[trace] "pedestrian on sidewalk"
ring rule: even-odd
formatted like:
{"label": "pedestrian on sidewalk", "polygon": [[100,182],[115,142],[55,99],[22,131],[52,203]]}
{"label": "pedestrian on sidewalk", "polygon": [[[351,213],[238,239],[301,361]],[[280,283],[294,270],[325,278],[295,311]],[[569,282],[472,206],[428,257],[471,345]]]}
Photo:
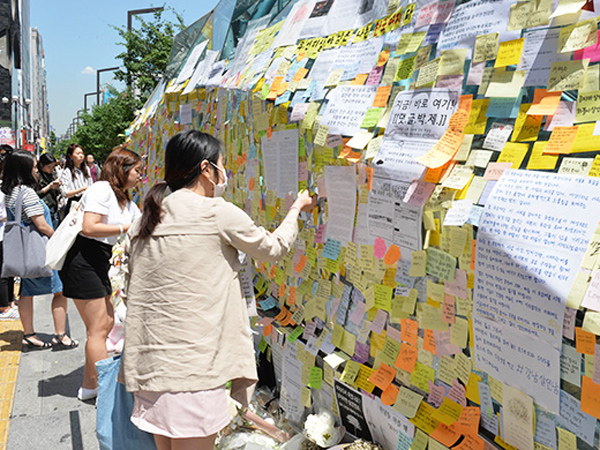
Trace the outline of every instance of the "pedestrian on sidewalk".
{"label": "pedestrian on sidewalk", "polygon": [[114,150],[108,157],[102,172],[102,179],[91,186],[86,192],[82,200],[84,215],[81,231],[67,255],[60,276],[64,284],[64,291],[66,296],[73,299],[85,325],[87,337],[85,350],[86,356],[83,382],[77,396],[81,400],[89,400],[97,397],[98,379],[95,363],[108,357],[106,340],[114,324],[114,313],[111,282],[108,275],[113,246],[130,225],[140,214],[139,208],[131,201],[129,191],[139,182],[141,171],[141,158],[135,152],[122,148]]}
{"label": "pedestrian on sidewalk", "polygon": [[[301,210],[310,211],[316,203],[306,192],[300,194],[280,226],[272,233],[256,225],[244,211],[220,197],[226,190],[227,182],[220,142],[213,136],[191,129],[175,135],[167,145],[165,157],[165,179],[152,187],[145,198],[142,219],[134,223],[126,241],[129,274],[123,360],[123,372],[127,390],[134,393],[134,406],[131,420],[140,429],[153,434],[158,450],[175,448],[208,450],[213,448],[217,433],[230,422],[225,385],[232,380],[231,397],[247,407],[257,377],[256,366],[247,310],[240,286],[238,249],[257,259],[275,262],[288,252],[298,233],[298,216]],[[162,201],[168,187],[172,193]]]}
{"label": "pedestrian on sidewalk", "polygon": [[[21,293],[18,305],[20,316],[24,332],[23,343],[24,349],[35,350],[47,349],[53,346],[57,349],[69,349],[77,347],[78,342],[70,338],[65,332],[67,309],[67,301],[62,292],[62,285],[57,272],[53,270],[53,275],[49,277],[21,279]],[[44,202],[40,199],[35,190],[38,180],[38,171],[35,158],[32,153],[20,150],[13,153],[6,158],[3,172],[2,191],[5,195],[5,205],[9,221],[15,219],[15,206],[20,190],[24,190],[22,209],[23,225],[33,224],[39,232],[49,237],[54,233],[49,209]],[[52,310],[55,332],[51,342],[41,340],[34,331],[33,318],[34,309],[33,304],[33,296],[53,294]]]}
{"label": "pedestrian on sidewalk", "polygon": [[81,200],[82,196],[85,191],[93,182],[86,164],[84,162],[84,152],[82,148],[79,144],[71,143],[67,149],[65,166],[61,174],[61,192],[66,201],[66,205],[62,211],[63,217],[68,214],[72,203]]}
{"label": "pedestrian on sidewalk", "polygon": [[55,230],[58,226],[59,222],[58,209],[58,203],[60,192],[61,180],[55,178],[55,172],[54,170],[58,160],[50,153],[45,153],[40,156],[38,163],[38,195],[50,210],[52,221],[52,225]]}
{"label": "pedestrian on sidewalk", "polygon": [[[14,300],[14,278],[10,277],[0,278],[0,319],[19,319],[18,311],[15,307]],[[3,259],[3,247],[4,227],[7,217],[4,202],[5,197],[4,193],[0,190],[0,268],[2,267]],[[4,164],[7,156],[13,152],[13,148],[5,144],[0,145],[0,188],[2,181],[2,173]]]}
{"label": "pedestrian on sidewalk", "polygon": [[99,166],[95,161],[94,155],[90,154],[89,153],[86,157],[86,163],[92,179],[94,183],[95,182],[100,179],[101,174],[101,170]]}

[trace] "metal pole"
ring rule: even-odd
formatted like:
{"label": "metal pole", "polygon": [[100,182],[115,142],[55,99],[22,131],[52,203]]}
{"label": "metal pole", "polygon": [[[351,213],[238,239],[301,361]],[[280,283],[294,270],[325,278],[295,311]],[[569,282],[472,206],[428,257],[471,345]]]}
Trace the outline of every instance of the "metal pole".
{"label": "metal pole", "polygon": [[95,92],[85,93],[84,96],[84,110],[87,111],[87,100],[88,96],[95,95],[99,94],[98,93],[97,91]]}
{"label": "metal pole", "polygon": [[[164,7],[152,7],[150,8],[139,9],[133,10],[128,10],[127,15],[127,26],[128,32],[131,32],[133,27],[132,20],[133,15],[139,15],[143,14],[159,12],[164,10]],[[128,74],[128,89],[131,89],[131,85],[132,79],[131,81],[132,74]],[[126,50],[129,51],[129,49]]]}
{"label": "metal pole", "polygon": [[114,71],[119,69],[119,67],[114,67],[110,68],[99,69],[96,71],[97,75],[97,90],[96,95],[97,93],[97,105],[100,105],[100,74],[101,72]]}

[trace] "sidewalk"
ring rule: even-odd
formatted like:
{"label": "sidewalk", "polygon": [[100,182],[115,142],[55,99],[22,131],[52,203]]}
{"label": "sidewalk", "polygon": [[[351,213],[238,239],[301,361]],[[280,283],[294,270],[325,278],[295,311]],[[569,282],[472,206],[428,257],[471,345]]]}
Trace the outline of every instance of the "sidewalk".
{"label": "sidewalk", "polygon": [[[20,363],[12,413],[10,421],[7,450],[36,450],[41,449],[64,450],[95,450],[99,448],[95,433],[96,407],[92,404],[86,404],[77,400],[76,395],[83,376],[85,327],[71,299],[68,307],[67,332],[81,344],[76,349],[56,352],[47,350],[22,354]],[[34,304],[35,326],[39,336],[49,341],[53,332],[50,296],[35,297]]]}

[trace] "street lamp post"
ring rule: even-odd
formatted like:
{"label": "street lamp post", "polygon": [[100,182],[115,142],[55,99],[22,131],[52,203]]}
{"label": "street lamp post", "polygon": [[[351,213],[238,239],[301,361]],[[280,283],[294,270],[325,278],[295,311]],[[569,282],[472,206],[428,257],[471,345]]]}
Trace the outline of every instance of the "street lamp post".
{"label": "street lamp post", "polygon": [[[164,7],[153,7],[149,8],[140,9],[132,10],[127,10],[127,27],[129,34],[133,28],[132,20],[133,16],[138,15],[159,12],[164,11]],[[128,89],[131,89],[132,80],[131,75],[133,74],[128,74]]]}
{"label": "street lamp post", "polygon": [[84,96],[84,110],[87,111],[87,102],[88,96],[95,95],[99,94],[98,93],[97,91],[95,92],[85,93]]}
{"label": "street lamp post", "polygon": [[119,67],[113,67],[111,68],[107,68],[99,69],[96,71],[97,79],[97,93],[96,91],[97,97],[97,105],[100,105],[100,73],[103,72],[114,71],[119,69]]}

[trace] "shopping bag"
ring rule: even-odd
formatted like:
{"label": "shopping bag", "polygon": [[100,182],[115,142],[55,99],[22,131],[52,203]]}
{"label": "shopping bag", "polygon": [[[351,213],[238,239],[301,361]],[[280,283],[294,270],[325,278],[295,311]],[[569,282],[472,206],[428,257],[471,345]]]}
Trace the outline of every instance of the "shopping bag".
{"label": "shopping bag", "polygon": [[56,270],[61,270],[64,264],[68,252],[75,241],[77,236],[82,229],[83,215],[83,203],[81,201],[72,205],[70,211],[53,234],[46,245],[46,256],[45,263],[46,267]]}
{"label": "shopping bag", "polygon": [[6,222],[4,229],[4,238],[2,243],[4,256],[1,274],[2,278],[10,277],[33,278],[48,277],[52,276],[52,271],[46,267],[45,261],[46,245],[48,241],[48,237],[41,234],[34,224],[24,225],[22,222],[22,207],[23,197],[25,189],[21,188],[18,194],[15,206],[15,220]]}
{"label": "shopping bag", "polygon": [[133,394],[126,391],[125,386],[117,381],[121,360],[120,355],[97,362],[96,366],[98,373],[98,387],[96,431],[101,450],[123,450],[156,449],[153,435],[138,429],[130,420],[133,409],[134,401]]}

